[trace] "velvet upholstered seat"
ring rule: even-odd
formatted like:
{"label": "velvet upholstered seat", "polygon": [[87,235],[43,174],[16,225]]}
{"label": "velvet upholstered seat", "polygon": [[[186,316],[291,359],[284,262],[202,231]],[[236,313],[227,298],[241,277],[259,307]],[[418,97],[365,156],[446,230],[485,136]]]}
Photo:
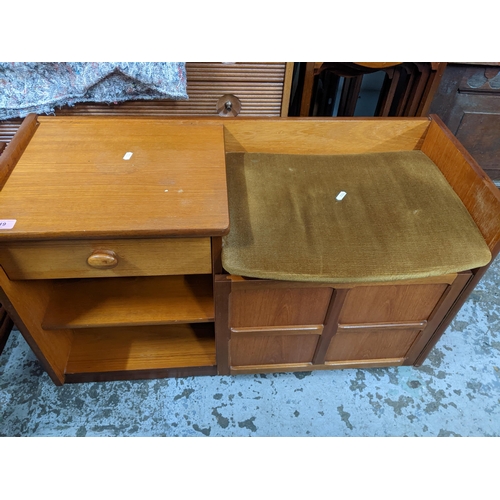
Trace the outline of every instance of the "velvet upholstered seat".
{"label": "velvet upholstered seat", "polygon": [[248,153],[231,153],[226,155],[230,220],[230,232],[223,240],[222,261],[224,269],[232,274],[256,278],[341,283],[375,282],[436,276],[484,266],[491,260],[491,254],[480,232],[466,209],[437,167],[422,151],[409,151],[327,156]]}

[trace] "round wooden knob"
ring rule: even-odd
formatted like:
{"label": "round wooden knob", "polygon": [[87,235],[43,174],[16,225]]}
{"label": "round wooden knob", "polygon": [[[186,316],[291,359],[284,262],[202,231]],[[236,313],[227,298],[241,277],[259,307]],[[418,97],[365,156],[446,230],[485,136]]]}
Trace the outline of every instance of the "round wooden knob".
{"label": "round wooden knob", "polygon": [[101,269],[109,269],[114,267],[118,264],[118,260],[117,256],[113,251],[107,250],[96,250],[88,257],[87,261],[88,265],[94,268]]}

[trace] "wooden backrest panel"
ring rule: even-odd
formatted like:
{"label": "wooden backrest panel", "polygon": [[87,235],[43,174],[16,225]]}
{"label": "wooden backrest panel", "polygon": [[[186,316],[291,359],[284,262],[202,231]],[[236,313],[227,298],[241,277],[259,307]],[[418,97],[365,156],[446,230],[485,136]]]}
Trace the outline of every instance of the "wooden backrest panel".
{"label": "wooden backrest panel", "polygon": [[310,119],[306,118],[268,119],[236,119],[224,119],[226,152],[251,152],[301,154],[345,154],[409,150],[420,149],[429,123],[428,119],[397,119],[383,120],[370,118],[366,119]]}
{"label": "wooden backrest panel", "polygon": [[0,189],[2,188],[25,150],[30,140],[33,136],[38,125],[37,119],[37,115],[33,114],[29,114],[23,121],[11,142],[7,146],[0,157]]}
{"label": "wooden backrest panel", "polygon": [[421,150],[436,164],[460,198],[480,230],[494,257],[500,250],[500,191],[493,183],[477,163],[437,116],[432,116],[432,120]]}

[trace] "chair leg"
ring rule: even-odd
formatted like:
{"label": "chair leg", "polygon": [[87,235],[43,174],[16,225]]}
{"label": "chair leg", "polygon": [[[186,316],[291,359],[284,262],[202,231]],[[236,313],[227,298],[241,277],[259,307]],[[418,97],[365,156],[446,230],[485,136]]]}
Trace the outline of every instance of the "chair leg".
{"label": "chair leg", "polygon": [[361,74],[361,76],[347,77],[345,78],[342,90],[338,113],[336,114],[339,116],[354,116],[354,114],[360,91],[363,77]]}

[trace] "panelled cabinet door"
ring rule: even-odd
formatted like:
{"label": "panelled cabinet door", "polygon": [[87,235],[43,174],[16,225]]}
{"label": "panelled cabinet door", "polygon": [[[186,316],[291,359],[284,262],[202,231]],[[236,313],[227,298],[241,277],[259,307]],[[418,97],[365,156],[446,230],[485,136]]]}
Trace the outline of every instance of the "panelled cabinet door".
{"label": "panelled cabinet door", "polygon": [[384,366],[400,365],[405,363],[412,348],[418,342],[425,345],[442,318],[439,306],[451,290],[450,283],[437,283],[426,284],[393,285],[379,286],[363,286],[354,288],[349,291],[340,314],[336,332],[329,345],[325,358],[325,363],[331,365],[346,363]]}
{"label": "panelled cabinet door", "polygon": [[326,363],[346,361],[393,360],[397,364],[401,364],[411,346],[419,334],[421,330],[417,329],[390,329],[360,328],[358,329],[340,329],[333,338],[329,346],[325,359]]}
{"label": "panelled cabinet door", "polygon": [[231,328],[231,366],[277,365],[298,364],[311,364],[322,329],[323,325],[312,325],[310,326],[297,327],[255,328],[239,329]]}
{"label": "panelled cabinet door", "polygon": [[302,368],[311,364],[323,329],[323,325],[332,294],[332,288],[287,288],[273,289],[257,288],[253,290],[233,291],[230,295],[230,346],[229,351],[231,371],[261,371],[267,368]]}
{"label": "panelled cabinet door", "polygon": [[339,324],[344,325],[371,324],[406,322],[427,320],[429,316],[447,287],[446,283],[436,284],[389,285],[381,286],[363,286],[354,288],[349,291],[340,315]]}
{"label": "panelled cabinet door", "polygon": [[351,367],[395,366],[414,363],[420,353],[429,341],[468,279],[469,273],[461,273],[460,279],[453,275],[425,280],[419,283],[395,285],[339,285],[295,284],[289,287],[281,283],[250,282],[241,287],[235,286],[228,297],[228,365],[231,373],[249,373]]}

